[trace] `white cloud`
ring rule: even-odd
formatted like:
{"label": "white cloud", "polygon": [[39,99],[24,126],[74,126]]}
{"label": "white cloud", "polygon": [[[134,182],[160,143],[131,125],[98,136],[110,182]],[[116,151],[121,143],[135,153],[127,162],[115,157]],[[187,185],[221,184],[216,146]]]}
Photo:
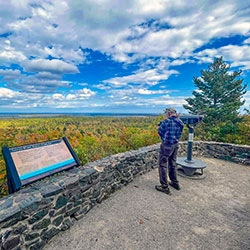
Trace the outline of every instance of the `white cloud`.
{"label": "white cloud", "polygon": [[62,100],[66,101],[77,100],[82,100],[87,99],[96,94],[95,92],[89,89],[85,88],[82,89],[77,91],[73,94],[67,94],[65,95],[57,93],[52,96],[54,100]]}
{"label": "white cloud", "polygon": [[157,100],[149,101],[153,104],[158,105],[167,105],[165,106],[170,105],[177,106],[181,106],[186,103],[185,102],[184,100],[175,100],[171,99],[173,100]]}
{"label": "white cloud", "polygon": [[203,91],[199,89],[195,89],[197,90],[193,90],[198,93],[203,93]]}
{"label": "white cloud", "polygon": [[60,79],[61,79],[61,75],[55,74],[53,74],[49,72],[40,72],[34,76],[39,79],[49,80]]}
{"label": "white cloud", "polygon": [[0,64],[3,65],[9,66],[10,64],[15,63],[19,64],[20,63],[27,59],[25,55],[21,51],[17,51],[12,47],[6,47],[1,50],[0,48]]}
{"label": "white cloud", "polygon": [[56,100],[60,100],[64,99],[64,96],[61,94],[60,94],[56,93],[58,94],[54,94],[53,93],[52,98]]}
{"label": "white cloud", "polygon": [[246,44],[250,44],[250,38],[247,39],[242,43]]}
{"label": "white cloud", "polygon": [[65,96],[65,99],[69,100],[73,100],[77,99],[77,96],[73,94],[67,94],[69,95]]}
{"label": "white cloud", "polygon": [[168,79],[170,75],[174,74],[178,74],[178,71],[174,70],[166,70],[161,73],[157,72],[156,68],[142,72],[139,72],[128,76],[111,78],[112,79],[105,80],[102,82],[114,85],[116,87],[126,86],[130,83],[137,84],[146,84],[152,86],[158,84],[159,81]]}
{"label": "white cloud", "polygon": [[0,75],[6,76],[10,76],[14,75],[15,76],[19,76],[21,72],[19,71],[21,70],[17,70],[7,69],[6,70],[0,69]]}
{"label": "white cloud", "polygon": [[194,63],[194,60],[186,59],[176,59],[178,60],[174,60],[169,64],[172,66],[178,66],[188,63]]}
{"label": "white cloud", "polygon": [[170,29],[162,30],[157,31],[149,29],[148,33],[141,39],[136,39],[132,41],[123,41],[117,45],[114,50],[120,53],[138,53],[147,56],[163,56],[167,57],[176,58],[187,55],[190,55],[193,50],[199,47],[204,44],[200,39],[196,39],[191,35],[193,32],[192,27],[186,27],[178,29],[174,28]]}
{"label": "white cloud", "polygon": [[77,109],[81,107],[86,107],[95,105],[100,107],[104,105],[97,100],[91,100],[91,97],[95,96],[96,93],[86,88],[76,91],[72,91],[72,94],[58,92],[51,95],[47,94],[33,93],[25,93],[16,91],[6,88],[0,88],[0,108],[6,107],[7,108],[13,108],[13,107],[17,108],[24,109],[31,107],[44,108],[49,108],[53,107],[60,108],[72,108]]}
{"label": "white cloud", "polygon": [[[181,100],[184,98],[175,97],[177,98],[171,98],[168,93],[176,92],[176,90],[149,90],[140,86],[129,85],[125,88],[119,89],[112,89],[108,91],[110,95],[108,99],[106,97],[105,101],[106,105],[108,103],[111,107],[113,104],[118,105],[126,105],[135,106],[152,105],[161,106],[166,104],[166,100],[170,99],[173,102],[180,106],[180,103],[184,103],[179,101],[180,98]],[[147,98],[145,100],[145,96],[146,94]],[[153,95],[157,95],[158,96],[153,96]]]}
{"label": "white cloud", "polygon": [[118,105],[124,105],[131,104],[131,102],[123,101],[114,101],[113,104]]}
{"label": "white cloud", "polygon": [[238,66],[244,69],[245,70],[250,69],[250,46],[248,45],[244,45],[240,46],[236,45],[227,45],[229,46],[224,46],[217,49],[207,49],[197,53],[195,57],[201,61],[202,62],[212,62],[215,56],[216,57],[223,56],[224,61],[234,62],[230,65],[233,67],[238,67]]}
{"label": "white cloud", "polygon": [[15,96],[19,95],[19,93],[7,88],[0,88],[0,98],[13,98]]}
{"label": "white cloud", "polygon": [[93,86],[94,87],[101,90],[107,90],[112,88],[106,84],[98,84]]}
{"label": "white cloud", "polygon": [[[84,62],[85,57],[79,47],[103,51],[112,55],[114,59],[125,62],[131,62],[145,56],[165,56],[175,58],[191,56],[194,50],[207,43],[212,39],[220,37],[228,37],[232,35],[249,35],[250,24],[247,2],[241,2],[241,10],[236,0],[214,2],[206,1],[192,3],[178,0],[173,2],[158,0],[153,2],[142,0],[133,1],[129,0],[117,3],[110,0],[88,0],[84,1],[74,0],[55,0],[53,1],[38,1],[36,5],[28,4],[30,1],[23,1],[21,5],[16,4],[15,1],[7,2],[2,5],[3,17],[0,21],[5,31],[13,32],[9,37],[11,45],[15,47],[17,53],[21,53],[27,57],[34,56],[41,59],[45,59],[50,55],[69,63],[78,64]],[[128,53],[134,53],[131,57]],[[13,57],[12,53],[8,57]]]}
{"label": "white cloud", "polygon": [[174,97],[167,95],[163,96],[150,98],[145,99],[140,97],[136,98],[130,98],[128,96],[125,100],[125,98],[115,99],[111,99],[111,104],[120,105],[124,106],[125,105],[130,105],[136,107],[136,106],[157,107],[169,106],[182,107],[183,104],[187,104],[186,103],[185,99],[188,97],[178,96],[180,97]]}
{"label": "white cloud", "polygon": [[23,74],[22,78],[17,79],[13,80],[9,80],[7,84],[8,87],[17,89],[27,93],[53,93],[57,91],[59,87],[68,88],[70,88],[70,83],[72,82],[53,79],[40,79],[35,77],[37,76],[24,76]]}
{"label": "white cloud", "polygon": [[11,1],[11,4],[10,1],[1,1],[1,5],[0,14],[1,12],[0,19],[0,23],[4,24],[2,25],[0,25],[0,34],[5,33],[10,31],[9,28],[8,24],[19,17],[23,17],[29,15],[30,11],[30,6],[28,5],[28,1]]}
{"label": "white cloud", "polygon": [[104,107],[106,105],[102,104],[90,104],[91,107]]}
{"label": "white cloud", "polygon": [[165,94],[170,92],[171,91],[161,90],[153,90],[143,89],[139,89],[138,92],[138,94],[145,95],[160,94]]}
{"label": "white cloud", "polygon": [[59,87],[69,88],[71,83],[70,81],[65,81],[61,80],[62,76],[57,74],[53,74],[49,72],[39,72],[38,74],[32,75],[27,75],[23,74],[18,70],[0,70],[0,76],[5,76],[0,80],[3,82],[7,82],[7,87],[12,88],[14,88],[23,91],[21,92],[46,93],[51,93],[56,92]]}
{"label": "white cloud", "polygon": [[[242,2],[240,10],[237,1],[230,0],[211,3],[210,1],[194,2],[176,1],[172,2],[159,0],[152,2],[143,0],[119,2],[118,4],[110,0],[97,1],[61,0],[39,1],[32,5],[28,0],[18,4],[15,1],[7,2],[1,5],[3,17],[0,21],[6,32],[10,32],[8,39],[10,44],[9,49],[5,48],[0,53],[0,62],[15,62],[20,63],[31,56],[44,61],[49,55],[67,63],[76,65],[87,60],[80,47],[103,51],[112,55],[113,59],[129,63],[147,56],[164,56],[179,59],[171,65],[180,65],[192,54],[194,50],[207,43],[212,39],[220,37],[226,37],[237,34],[242,35],[249,34],[250,25],[249,16],[247,12],[247,3]],[[127,53],[133,53],[132,57]]]}
{"label": "white cloud", "polygon": [[235,62],[230,65],[233,67],[239,67],[243,70],[249,70],[250,68],[250,62],[248,61],[237,61],[239,62]]}
{"label": "white cloud", "polygon": [[51,60],[39,59],[35,59],[25,63],[24,68],[25,71],[30,72],[48,72],[56,74],[70,74],[79,73],[79,72],[78,68],[74,65],[70,64],[60,60],[55,59]]}
{"label": "white cloud", "polygon": [[46,54],[56,58],[62,58],[65,62],[77,64],[84,63],[84,62],[86,59],[85,55],[84,54],[81,49],[76,50],[72,49],[68,49],[66,50],[62,45],[58,45],[57,47],[50,48],[46,47],[45,50]]}
{"label": "white cloud", "polygon": [[147,104],[150,105],[163,106],[167,106],[182,107],[183,104],[187,104],[186,103],[185,99],[188,97],[178,96],[180,97],[172,97],[168,95],[167,95],[160,98],[155,98],[147,99]]}
{"label": "white cloud", "polygon": [[84,97],[82,98],[89,97],[95,95],[95,92],[90,90],[91,89],[84,88],[80,90],[76,93],[80,96],[78,97]]}
{"label": "white cloud", "polygon": [[78,85],[83,86],[87,86],[89,84],[87,83],[77,83]]}
{"label": "white cloud", "polygon": [[65,99],[68,100],[80,100],[89,99],[90,97],[95,95],[96,93],[93,91],[87,88],[82,88],[84,89],[79,90],[74,94],[69,94],[65,96]]}
{"label": "white cloud", "polygon": [[0,77],[3,76],[2,82],[3,81],[5,81],[15,79],[21,76],[21,74],[20,70],[5,69],[7,70],[0,69]]}
{"label": "white cloud", "polygon": [[[165,2],[165,18],[164,16],[158,21],[154,21],[153,23],[161,25],[168,24],[169,28],[158,30],[153,24],[149,27],[144,27],[144,35],[134,35],[134,29],[131,29],[131,35],[135,38],[130,40],[123,38],[113,49],[114,55],[118,55],[125,60],[128,53],[132,53],[155,57],[156,56],[164,56],[174,58],[187,58],[192,55],[194,50],[200,47],[215,38],[227,37],[239,34],[240,35],[249,35],[250,26],[249,15],[243,11],[239,11],[237,1],[221,1],[215,4],[208,3],[208,1],[190,3],[185,4],[182,0],[171,4]],[[244,10],[244,5],[240,7]]]}

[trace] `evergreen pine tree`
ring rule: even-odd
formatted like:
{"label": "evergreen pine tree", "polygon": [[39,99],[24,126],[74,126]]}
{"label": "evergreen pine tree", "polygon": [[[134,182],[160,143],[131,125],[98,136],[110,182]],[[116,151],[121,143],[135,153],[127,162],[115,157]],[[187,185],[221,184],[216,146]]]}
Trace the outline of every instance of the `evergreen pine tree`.
{"label": "evergreen pine tree", "polygon": [[193,98],[187,98],[186,100],[188,104],[183,106],[193,114],[204,114],[206,117],[205,122],[209,122],[209,123],[218,121],[225,122],[229,121],[234,122],[238,121],[239,115],[239,108],[244,104],[244,100],[242,100],[242,96],[246,93],[246,89],[247,85],[242,86],[243,80],[238,78],[242,72],[241,70],[237,71],[229,72],[230,66],[225,63],[222,57],[215,59],[213,63],[209,65],[209,70],[201,70],[202,77],[194,77],[194,84],[199,89],[192,92],[194,96]]}
{"label": "evergreen pine tree", "polygon": [[241,98],[246,92],[246,84],[242,85],[244,80],[239,78],[242,72],[241,70],[237,71],[229,71],[230,65],[226,64],[221,57],[216,59],[215,59],[213,63],[209,65],[208,70],[201,70],[201,77],[194,77],[194,83],[198,90],[194,90],[192,93],[195,97],[186,99],[188,105],[183,105],[185,109],[189,110],[190,113],[195,114],[200,114],[205,115],[203,128],[207,133],[207,139],[222,141],[229,135],[237,133],[238,127],[238,122],[242,119],[239,115],[239,110],[245,101]]}

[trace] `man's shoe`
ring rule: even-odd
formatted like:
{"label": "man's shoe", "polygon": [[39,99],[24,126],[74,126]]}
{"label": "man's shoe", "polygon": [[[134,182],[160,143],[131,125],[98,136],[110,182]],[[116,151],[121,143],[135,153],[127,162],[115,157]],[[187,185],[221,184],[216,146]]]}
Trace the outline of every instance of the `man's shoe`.
{"label": "man's shoe", "polygon": [[167,187],[168,188],[164,188],[160,185],[157,185],[155,186],[156,190],[157,190],[161,192],[165,193],[169,195],[171,195],[170,189]]}
{"label": "man's shoe", "polygon": [[180,188],[179,184],[174,183],[172,182],[171,182],[168,184],[177,190],[180,190]]}

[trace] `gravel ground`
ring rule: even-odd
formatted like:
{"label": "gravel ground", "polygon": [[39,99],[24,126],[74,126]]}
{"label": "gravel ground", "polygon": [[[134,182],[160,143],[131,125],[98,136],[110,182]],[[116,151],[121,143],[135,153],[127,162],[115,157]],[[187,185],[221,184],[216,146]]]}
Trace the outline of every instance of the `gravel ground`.
{"label": "gravel ground", "polygon": [[130,184],[113,194],[106,200],[96,206],[83,218],[75,223],[70,229],[55,236],[44,248],[48,250],[80,249],[93,250],[155,250],[180,249],[184,250],[201,249],[207,250],[226,249],[250,249],[250,167],[215,159],[199,158],[208,164],[205,170],[206,178],[203,180],[195,180],[179,177],[181,188],[180,192],[171,187],[172,196],[156,191],[154,187],[159,182],[157,169],[138,177]]}

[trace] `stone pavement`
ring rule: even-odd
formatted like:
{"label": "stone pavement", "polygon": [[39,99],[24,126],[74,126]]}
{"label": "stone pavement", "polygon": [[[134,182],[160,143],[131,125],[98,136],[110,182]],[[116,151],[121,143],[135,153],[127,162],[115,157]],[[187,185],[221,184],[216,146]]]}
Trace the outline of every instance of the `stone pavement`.
{"label": "stone pavement", "polygon": [[132,182],[113,194],[106,200],[96,206],[80,220],[75,223],[70,229],[55,236],[44,248],[48,250],[80,249],[87,250],[153,250],[182,249],[186,250],[199,249],[210,250],[238,249],[242,250],[250,249],[250,167],[211,158],[199,158],[207,163],[205,180],[195,180],[179,177],[180,184],[182,189],[178,191],[171,188],[172,196],[156,191],[154,187],[159,182],[157,169],[138,177]]}

